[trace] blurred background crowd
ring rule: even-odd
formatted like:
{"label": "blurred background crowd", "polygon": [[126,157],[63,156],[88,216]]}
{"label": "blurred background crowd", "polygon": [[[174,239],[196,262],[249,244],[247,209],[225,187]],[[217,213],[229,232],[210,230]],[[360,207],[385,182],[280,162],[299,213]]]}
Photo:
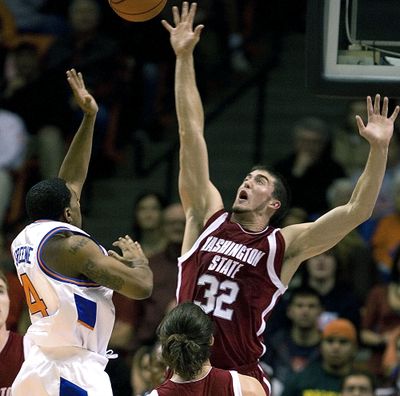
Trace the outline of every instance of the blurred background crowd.
{"label": "blurred background crowd", "polygon": [[[27,325],[24,297],[9,255],[9,242],[26,223],[24,196],[29,187],[42,178],[54,177],[81,116],[72,103],[64,72],[72,67],[82,72],[88,87],[100,105],[89,177],[82,204],[88,231],[96,235],[105,235],[105,245],[108,249],[113,237],[128,233],[142,244],[154,273],[154,293],[149,300],[132,302],[115,292],[116,321],[110,347],[120,355],[107,366],[116,396],[143,395],[162,379],[164,368],[160,360],[155,330],[163,315],[174,304],[178,259],[185,221],[181,205],[177,203],[176,146],[177,139],[173,89],[175,58],[160,20],[170,18],[170,7],[180,2],[170,0],[161,15],[146,23],[129,23],[115,15],[105,0],[0,0],[0,267],[7,279],[10,304],[7,328],[23,334]],[[364,98],[316,100],[304,93],[304,76],[295,72],[303,67],[306,2],[247,0],[199,0],[198,22],[205,25],[204,36],[195,54],[199,88],[203,97],[211,133],[211,164],[216,163],[221,170],[215,183],[231,193],[253,162],[264,162],[283,175],[291,188],[292,207],[280,226],[311,220],[348,200],[368,154],[368,145],[358,134],[354,118],[357,113],[366,119]],[[382,395],[398,394],[400,387],[400,137],[397,129],[390,147],[388,168],[373,216],[331,250],[304,263],[268,323],[265,340],[267,350],[262,362],[273,381],[273,396],[293,396],[302,394],[301,384],[309,387],[310,378],[320,378],[313,388],[331,394],[339,393],[342,378],[355,368],[372,374]],[[333,341],[326,326],[337,317],[349,321],[337,330],[349,346]],[[231,141],[230,161],[213,157],[212,146]],[[275,75],[282,79],[278,86],[268,85]],[[231,128],[233,123],[238,124],[240,133]],[[226,196],[226,206],[234,196]],[[292,81],[300,75],[297,85]]]}

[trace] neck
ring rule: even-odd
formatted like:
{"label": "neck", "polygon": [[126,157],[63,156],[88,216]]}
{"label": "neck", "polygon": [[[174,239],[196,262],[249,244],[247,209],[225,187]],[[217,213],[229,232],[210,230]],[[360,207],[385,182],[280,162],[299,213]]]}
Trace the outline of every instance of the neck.
{"label": "neck", "polygon": [[258,216],[253,216],[249,215],[249,212],[241,213],[233,212],[231,216],[231,221],[239,224],[246,230],[253,232],[259,232],[264,230],[268,226],[269,218]]}
{"label": "neck", "polygon": [[189,380],[182,378],[179,374],[175,373],[173,375],[171,378],[171,381],[179,383],[183,382],[194,381],[199,380],[205,377],[210,371],[212,367],[209,360],[208,361],[204,363],[202,368],[198,374]]}
{"label": "neck", "polygon": [[352,365],[350,363],[342,364],[337,366],[328,364],[329,363],[323,362],[322,365],[325,371],[326,371],[331,374],[339,376],[343,376],[348,374],[351,370],[352,369]]}
{"label": "neck", "polygon": [[334,288],[335,284],[335,279],[333,278],[310,278],[308,282],[311,287],[318,291],[320,295],[325,295],[327,294]]}
{"label": "neck", "polygon": [[2,351],[4,347],[8,340],[9,334],[9,330],[6,329],[5,325],[4,325],[0,327],[0,352]]}
{"label": "neck", "polygon": [[312,346],[318,344],[321,338],[321,336],[320,331],[316,328],[301,328],[297,326],[293,326],[291,330],[291,336],[296,345],[308,347],[308,346]]}

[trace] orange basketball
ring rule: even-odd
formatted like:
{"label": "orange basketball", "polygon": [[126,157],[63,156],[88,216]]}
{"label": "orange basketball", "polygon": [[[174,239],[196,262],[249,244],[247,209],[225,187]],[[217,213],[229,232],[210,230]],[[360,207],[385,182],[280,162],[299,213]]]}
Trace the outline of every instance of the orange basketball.
{"label": "orange basketball", "polygon": [[120,17],[126,20],[133,22],[141,22],[149,20],[158,15],[162,11],[166,4],[167,0],[108,0],[111,7]]}

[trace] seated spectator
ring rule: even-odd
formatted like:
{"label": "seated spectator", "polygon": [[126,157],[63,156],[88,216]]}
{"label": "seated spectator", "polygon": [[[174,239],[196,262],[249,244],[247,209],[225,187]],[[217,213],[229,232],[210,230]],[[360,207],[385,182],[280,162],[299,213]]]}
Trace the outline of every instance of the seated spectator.
{"label": "seated spectator", "polygon": [[[370,245],[364,240],[357,227],[339,241],[335,247],[335,252],[341,266],[344,280],[349,285],[360,302],[365,301],[367,293],[378,280],[376,265],[373,259]],[[355,184],[348,178],[340,178],[333,182],[327,191],[327,198],[330,209],[331,208],[346,204],[350,199]]]}
{"label": "seated spectator", "polygon": [[378,220],[378,221],[371,240],[373,255],[380,277],[384,281],[388,281],[393,264],[393,255],[400,243],[400,172],[395,178],[393,182],[394,204],[395,202],[394,212],[385,216]]}
{"label": "seated spectator", "polygon": [[0,269],[0,395],[4,395],[6,396],[11,394],[11,386],[22,365],[24,358],[24,338],[19,334],[8,330],[6,326],[6,321],[9,313],[10,301],[8,294],[8,287],[7,280],[3,272]]}
{"label": "seated spectator", "polygon": [[378,380],[383,379],[385,375],[382,363],[382,356],[390,338],[399,331],[400,327],[400,248],[398,248],[395,254],[389,283],[385,284],[377,284],[369,292],[362,311],[363,313],[361,328],[361,342],[372,351],[371,356],[368,362],[369,370],[377,376]]}
{"label": "seated spectator", "polygon": [[[52,74],[44,73],[42,61],[38,48],[32,44],[23,42],[10,51],[10,59],[13,65],[12,73],[8,76],[2,96],[3,107],[18,114],[24,120],[29,134],[32,138],[29,156],[38,160],[40,178],[50,178],[56,176],[64,155],[66,138],[72,127],[70,120],[72,113],[67,110],[65,104],[68,100],[70,95],[66,84],[57,84],[57,79],[52,78]],[[57,92],[58,99],[54,101],[54,92]],[[37,92],[41,93],[40,100],[37,100]]]}
{"label": "seated spectator", "polygon": [[328,394],[332,396],[339,396],[341,389],[342,380],[344,376],[350,373],[352,369],[357,350],[357,333],[356,329],[352,323],[346,319],[338,318],[326,325],[322,333],[321,350],[321,359],[309,364],[304,370],[299,373],[293,375],[285,385],[282,396],[299,396],[311,394]]}
{"label": "seated spectator", "polygon": [[288,303],[286,314],[290,321],[290,328],[283,327],[270,337],[267,333],[265,339],[267,351],[262,360],[272,368],[272,396],[279,396],[284,385],[290,378],[295,373],[301,372],[307,365],[318,357],[320,348],[321,332],[318,326],[318,319],[322,309],[321,300],[319,294],[313,289],[305,287],[301,287],[292,290]]}
{"label": "seated spectator", "polygon": [[[57,37],[46,53],[45,63],[49,72],[53,73],[60,82],[64,82],[60,76],[67,70],[73,67],[81,71],[85,78],[85,82],[90,92],[94,94],[99,105],[91,162],[92,164],[89,177],[94,176],[103,176],[112,174],[116,159],[120,158],[115,145],[115,131],[112,127],[114,121],[113,117],[117,115],[118,98],[115,94],[118,88],[121,63],[121,52],[117,41],[101,29],[102,15],[102,10],[97,0],[73,0],[69,2],[68,13],[68,34]],[[80,113],[78,107],[73,107],[73,132],[80,121]]]}
{"label": "seated spectator", "polygon": [[341,396],[355,396],[353,395],[373,396],[375,395],[376,383],[375,379],[372,374],[367,371],[357,371],[355,370],[344,376],[342,383],[341,390]]}
{"label": "seated spectator", "polygon": [[320,119],[312,117],[308,117],[300,120],[293,126],[293,145],[292,152],[286,157],[277,162],[274,166],[275,170],[284,177],[291,190],[291,205],[297,207],[304,209],[311,218],[322,214],[328,210],[328,205],[326,197],[326,190],[334,180],[345,175],[344,171],[340,165],[332,158],[331,152],[330,131],[328,125]]}
{"label": "seated spectator", "polygon": [[14,173],[21,167],[24,162],[27,148],[28,136],[24,122],[17,114],[11,112],[0,108],[0,257],[3,250],[6,246],[5,225],[6,212],[9,207],[14,186]]}

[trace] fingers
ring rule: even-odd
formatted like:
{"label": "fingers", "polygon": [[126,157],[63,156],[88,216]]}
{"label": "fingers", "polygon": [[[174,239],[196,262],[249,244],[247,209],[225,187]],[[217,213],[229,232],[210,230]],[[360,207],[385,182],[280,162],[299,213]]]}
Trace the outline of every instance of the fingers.
{"label": "fingers", "polygon": [[188,16],[188,21],[190,24],[194,24],[193,23],[197,8],[197,3],[192,3],[190,7],[190,8]]}
{"label": "fingers", "polygon": [[397,105],[396,107],[391,116],[390,115],[390,119],[393,123],[395,121],[399,113],[400,109],[399,105],[398,107]]}
{"label": "fingers", "polygon": [[367,96],[367,107],[368,119],[369,119],[371,115],[372,117],[373,111],[372,100],[370,96]]}
{"label": "fingers", "polygon": [[187,18],[188,17],[189,9],[189,3],[185,1],[185,3],[184,1],[182,7],[181,18],[182,20]]}
{"label": "fingers", "polygon": [[360,132],[364,130],[365,128],[365,126],[360,116],[357,115],[356,118],[357,125]]}
{"label": "fingers", "polygon": [[171,33],[173,31],[173,27],[165,20],[162,20],[161,23],[168,32]]}
{"label": "fingers", "polygon": [[198,25],[194,30],[194,35],[197,37],[199,37],[204,27],[204,25]]}
{"label": "fingers", "polygon": [[177,6],[173,6],[172,10],[173,16],[173,20],[176,27],[180,22],[180,19],[179,10]]}
{"label": "fingers", "polygon": [[380,95],[378,94],[376,94],[375,97],[373,111],[376,114],[380,114]]}
{"label": "fingers", "polygon": [[388,98],[386,97],[384,97],[382,109],[382,114],[381,112],[382,116],[383,116],[387,118],[388,110]]}

